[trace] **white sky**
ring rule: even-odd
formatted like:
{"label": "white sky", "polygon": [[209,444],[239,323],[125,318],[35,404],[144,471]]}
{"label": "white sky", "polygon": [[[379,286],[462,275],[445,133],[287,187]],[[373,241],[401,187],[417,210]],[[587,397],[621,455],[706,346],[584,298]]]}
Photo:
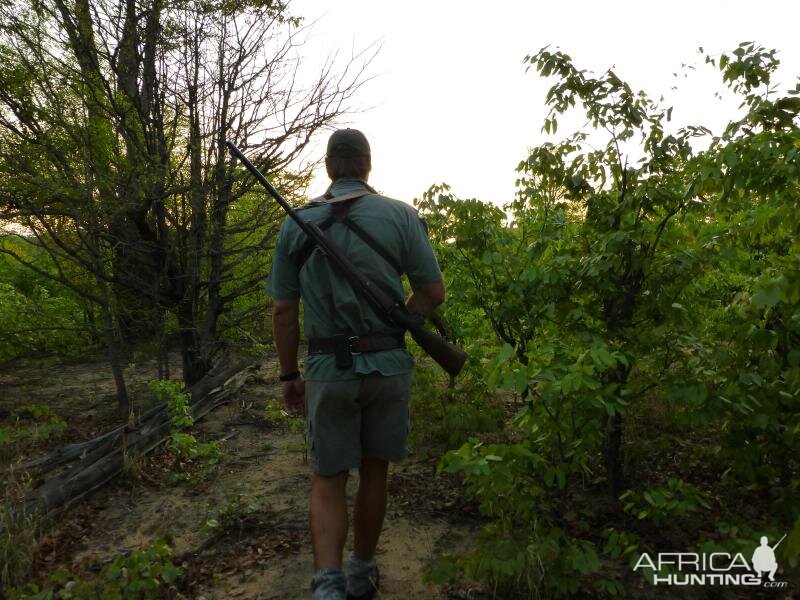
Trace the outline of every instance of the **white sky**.
{"label": "white sky", "polygon": [[[376,42],[383,44],[368,73],[376,77],[361,90],[353,105],[370,110],[351,116],[346,124],[364,131],[372,147],[373,171],[369,181],[386,194],[409,202],[435,183],[448,182],[458,196],[503,204],[513,199],[516,165],[527,156],[527,150],[547,139],[540,130],[546,113],[544,97],[553,80],[540,79],[533,69],[526,74],[522,59],[549,44],[569,54],[577,66],[600,73],[613,64],[616,73],[636,90],[643,89],[655,99],[664,94],[667,105],[674,104],[673,122],[707,125],[717,133],[739,104],[714,99],[714,92],[723,89],[718,72],[704,63],[697,46],[712,54],[733,50],[741,41],[754,41],[768,48],[778,49],[782,64],[779,78],[788,88],[800,73],[800,0],[680,0],[653,2],[626,0],[495,1],[398,0],[292,0],[289,9],[309,22],[316,20],[310,42],[302,49],[310,64],[338,49],[341,59]],[[674,76],[684,62],[698,67],[688,78]],[[328,183],[323,170],[317,177],[311,191],[321,193]],[[558,135],[571,133],[581,122],[561,123]],[[319,137],[313,156],[323,156],[326,136]]]}

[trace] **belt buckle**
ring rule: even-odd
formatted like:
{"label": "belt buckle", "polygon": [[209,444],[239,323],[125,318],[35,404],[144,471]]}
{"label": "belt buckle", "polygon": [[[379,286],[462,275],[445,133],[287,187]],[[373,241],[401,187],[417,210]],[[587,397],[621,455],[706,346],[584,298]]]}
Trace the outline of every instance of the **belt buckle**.
{"label": "belt buckle", "polygon": [[363,353],[361,352],[357,352],[353,350],[353,344],[358,342],[360,338],[359,336],[352,336],[348,338],[348,348],[352,356],[360,355]]}

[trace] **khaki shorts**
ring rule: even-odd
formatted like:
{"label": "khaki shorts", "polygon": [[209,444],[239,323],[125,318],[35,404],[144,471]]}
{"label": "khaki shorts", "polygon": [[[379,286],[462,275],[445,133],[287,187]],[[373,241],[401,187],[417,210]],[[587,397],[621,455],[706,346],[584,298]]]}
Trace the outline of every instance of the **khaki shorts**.
{"label": "khaki shorts", "polygon": [[327,382],[307,381],[305,389],[306,420],[310,450],[309,455],[313,472],[327,477],[359,466],[363,457],[379,458],[389,461],[399,461],[407,456],[407,444],[409,429],[409,405],[411,374],[388,376],[373,373],[354,380]]}

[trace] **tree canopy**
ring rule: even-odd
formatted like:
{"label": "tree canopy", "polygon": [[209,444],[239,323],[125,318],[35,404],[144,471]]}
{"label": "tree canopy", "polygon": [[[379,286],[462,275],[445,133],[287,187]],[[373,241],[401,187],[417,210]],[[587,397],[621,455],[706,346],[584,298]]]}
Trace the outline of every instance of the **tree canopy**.
{"label": "tree canopy", "polygon": [[264,195],[251,191],[252,183],[226,154],[224,143],[229,138],[248,151],[262,170],[275,177],[288,197],[297,197],[306,187],[312,162],[298,171],[298,160],[315,132],[332,124],[348,110],[350,99],[364,81],[371,54],[358,55],[340,67],[332,56],[315,76],[299,76],[302,23],[282,2],[182,2],[170,5],[159,0],[45,2],[18,0],[0,6],[0,219],[18,226],[10,235],[46,251],[56,271],[45,269],[26,259],[16,245],[3,244],[0,250],[45,277],[53,277],[99,310],[123,408],[127,402],[119,362],[125,347],[164,333],[168,317],[173,320],[181,341],[184,379],[191,384],[207,372],[224,336],[251,322],[264,307],[260,284],[280,215]]}

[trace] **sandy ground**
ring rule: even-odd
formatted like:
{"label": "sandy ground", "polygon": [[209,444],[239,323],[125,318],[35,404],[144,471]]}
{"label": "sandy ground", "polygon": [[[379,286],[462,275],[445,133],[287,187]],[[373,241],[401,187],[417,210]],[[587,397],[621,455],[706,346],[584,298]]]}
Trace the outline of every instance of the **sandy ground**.
{"label": "sandy ground", "polygon": [[[171,482],[172,459],[163,449],[137,461],[128,476],[121,477],[68,511],[44,540],[39,560],[39,581],[45,580],[48,573],[60,567],[87,576],[120,555],[166,538],[184,575],[180,590],[184,598],[310,599],[310,580],[313,569],[307,522],[310,471],[305,459],[303,434],[295,427],[266,418],[264,406],[278,396],[274,362],[266,360],[235,401],[216,410],[196,425],[194,433],[201,440],[222,440],[223,458],[204,478],[179,483]],[[435,475],[435,460],[411,460],[391,468],[389,485],[390,497],[385,524],[377,554],[381,572],[381,599],[466,597],[466,590],[445,590],[423,583],[423,574],[441,551],[465,548],[478,526],[473,509],[464,504],[457,482]],[[0,400],[0,410],[12,410],[19,396],[35,397],[36,402],[48,404],[71,425],[60,439],[44,444],[50,448],[98,434],[114,420],[106,414],[113,388],[101,364],[55,367],[38,379],[19,370],[0,373],[0,388],[7,391]],[[151,366],[139,364],[128,369],[134,381],[152,379]],[[357,484],[356,472],[347,484],[351,507]],[[219,525],[208,526],[213,518]]]}

